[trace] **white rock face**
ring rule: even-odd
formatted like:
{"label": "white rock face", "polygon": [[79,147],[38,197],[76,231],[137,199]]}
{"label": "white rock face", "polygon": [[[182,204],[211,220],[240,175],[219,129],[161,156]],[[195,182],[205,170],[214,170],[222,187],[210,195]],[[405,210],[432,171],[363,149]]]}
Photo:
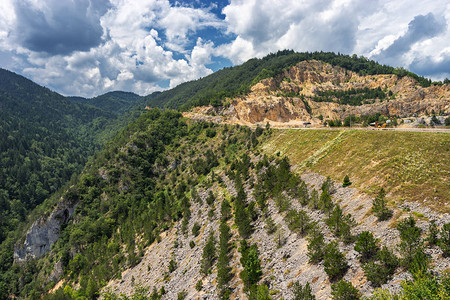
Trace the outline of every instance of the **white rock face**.
{"label": "white rock face", "polygon": [[28,231],[26,235],[24,243],[21,245],[16,245],[14,253],[14,262],[20,262],[30,258],[39,258],[51,250],[51,245],[54,244],[59,237],[60,233],[61,225],[67,223],[72,216],[76,207],[76,203],[62,200],[58,204],[53,211],[47,218],[41,217],[37,220],[36,220]]}

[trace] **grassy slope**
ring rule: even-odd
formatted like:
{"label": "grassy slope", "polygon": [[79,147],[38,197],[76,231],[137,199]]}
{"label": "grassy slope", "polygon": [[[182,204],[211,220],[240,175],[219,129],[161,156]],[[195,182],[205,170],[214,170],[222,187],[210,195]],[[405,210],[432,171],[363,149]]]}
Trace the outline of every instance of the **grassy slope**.
{"label": "grassy slope", "polygon": [[341,183],[345,175],[349,175],[354,187],[359,188],[371,194],[375,194],[381,186],[387,191],[389,199],[399,204],[402,200],[421,202],[441,212],[450,212],[450,138],[450,134],[434,133],[371,131],[353,131],[295,130],[275,130],[273,136],[262,145],[263,150],[270,154],[280,152],[289,156],[292,164],[297,165],[297,170],[301,171],[307,169],[330,177]]}

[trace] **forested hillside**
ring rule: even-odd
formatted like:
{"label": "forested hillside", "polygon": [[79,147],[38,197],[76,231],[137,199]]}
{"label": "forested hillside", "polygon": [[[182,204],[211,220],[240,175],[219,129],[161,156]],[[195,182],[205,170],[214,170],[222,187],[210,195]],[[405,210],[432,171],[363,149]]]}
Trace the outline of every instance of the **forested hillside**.
{"label": "forested hillside", "polygon": [[[399,281],[408,273],[417,275],[416,281],[405,281],[403,298],[420,293],[448,295],[448,276],[438,277],[426,271],[437,267],[445,269],[449,246],[448,232],[450,228],[447,215],[432,225],[427,215],[409,214],[389,205],[384,191],[380,189],[372,203],[346,186],[352,184],[348,177],[344,187],[330,179],[306,181],[292,171],[289,160],[280,153],[264,155],[260,146],[274,134],[270,128],[253,130],[247,127],[185,121],[178,112],[153,109],[144,114],[111,141],[105,150],[95,156],[70,188],[63,193],[62,201],[76,206],[75,213],[62,224],[58,240],[51,247],[52,251],[40,258],[13,265],[10,257],[3,255],[0,289],[2,298],[12,294],[19,297],[54,299],[97,299],[103,292],[106,299],[127,299],[118,295],[124,289],[137,299],[187,299],[203,295],[212,299],[236,297],[254,299],[275,299],[317,295],[324,297],[351,294],[354,300],[360,296],[359,288],[366,293],[384,284],[398,289],[387,293],[398,293]],[[118,291],[103,289],[111,279]],[[46,294],[59,281],[55,293]],[[381,228],[380,233],[371,227]],[[425,288],[420,284],[434,286]]]}
{"label": "forested hillside", "polygon": [[[118,116],[117,112],[108,111],[91,106],[71,101],[59,94],[42,87],[23,77],[6,70],[0,70],[0,243],[4,241],[10,231],[15,229],[26,220],[28,213],[45,199],[57,191],[64,183],[68,182],[72,175],[81,171],[88,158],[118,131],[139,115],[140,111],[133,111],[126,113],[126,107],[121,107],[122,116]],[[129,98],[130,105],[139,99],[140,96],[124,94]],[[109,97],[104,96],[102,102],[105,107]],[[111,109],[117,109],[114,105]]]}
{"label": "forested hillside", "polygon": [[195,106],[208,105],[220,105],[226,97],[232,97],[240,95],[244,95],[250,92],[250,87],[263,79],[275,76],[284,70],[295,65],[301,61],[312,60],[316,60],[328,63],[334,66],[339,66],[362,75],[387,74],[395,74],[402,77],[407,76],[411,77],[419,81],[422,86],[430,86],[431,80],[419,76],[404,69],[379,64],[376,62],[363,57],[352,56],[327,52],[307,52],[299,53],[289,50],[283,50],[260,59],[255,58],[248,61],[241,65],[222,69],[206,77],[193,81],[184,83],[172,89],[150,98],[146,99],[149,105],[155,107],[178,109],[186,110]]}

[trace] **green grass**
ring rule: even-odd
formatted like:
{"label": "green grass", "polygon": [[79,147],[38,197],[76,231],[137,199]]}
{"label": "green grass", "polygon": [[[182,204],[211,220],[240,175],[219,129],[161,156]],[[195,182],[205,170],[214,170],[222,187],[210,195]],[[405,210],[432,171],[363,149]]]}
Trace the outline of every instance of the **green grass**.
{"label": "green grass", "polygon": [[299,172],[308,169],[326,176],[330,176],[341,183],[347,173],[353,183],[352,187],[356,187],[370,194],[375,194],[381,186],[389,193],[389,200],[399,201],[403,200],[421,202],[433,208],[442,212],[450,212],[449,202],[450,198],[450,134],[442,133],[399,132],[383,131],[346,131],[334,130],[330,131],[320,130],[274,130],[273,136],[262,145],[262,150],[273,155],[279,152],[288,156]]}

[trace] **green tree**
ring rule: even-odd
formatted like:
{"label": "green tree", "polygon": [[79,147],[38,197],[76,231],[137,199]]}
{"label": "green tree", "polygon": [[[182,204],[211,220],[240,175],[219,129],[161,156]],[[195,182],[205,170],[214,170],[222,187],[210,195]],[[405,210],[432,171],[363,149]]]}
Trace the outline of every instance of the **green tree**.
{"label": "green tree", "polygon": [[323,263],[325,271],[329,277],[331,281],[337,280],[343,277],[349,266],[344,255],[339,250],[337,242],[331,242],[325,246],[324,253]]}
{"label": "green tree", "polygon": [[413,273],[420,271],[424,272],[427,269],[429,261],[429,256],[424,252],[423,245],[423,241],[421,237],[422,230],[416,226],[416,222],[412,216],[409,217],[398,224],[397,229],[399,231],[400,235],[401,242],[398,246],[399,251],[403,257],[402,260],[403,265],[410,271]]}
{"label": "green tree", "polygon": [[376,256],[377,261],[371,261],[367,263],[362,266],[366,276],[373,286],[378,287],[390,280],[395,272],[398,265],[398,259],[388,248],[384,246],[381,250],[379,250]]}
{"label": "green tree", "polygon": [[312,290],[308,281],[303,287],[298,281],[292,285],[291,290],[293,294],[293,300],[314,300],[317,298],[312,294]]}
{"label": "green tree", "polygon": [[207,275],[210,271],[216,259],[216,241],[213,232],[210,232],[209,235],[208,239],[204,247],[201,262],[201,272],[205,275]]}
{"label": "green tree", "polygon": [[374,258],[375,258],[376,255],[378,251],[378,247],[375,239],[372,233],[368,231],[364,231],[358,235],[354,248],[355,251],[359,252],[360,256],[361,255],[360,259],[362,262],[366,262]]}
{"label": "green tree", "polygon": [[435,220],[431,220],[430,223],[428,233],[426,240],[427,241],[429,246],[437,245],[439,240],[439,230],[436,224]]}
{"label": "green tree", "polygon": [[450,223],[445,223],[447,224],[444,224],[440,232],[440,238],[438,242],[439,247],[440,247],[443,252],[443,256],[445,257],[449,257],[450,255]]}
{"label": "green tree", "polygon": [[391,217],[393,212],[389,209],[387,208],[387,204],[385,198],[385,192],[383,188],[381,188],[378,194],[373,201],[372,209],[379,221],[382,221],[387,220]]}
{"label": "green tree", "polygon": [[221,207],[221,221],[227,221],[231,216],[231,206],[228,200],[226,199],[225,198],[222,202]]}
{"label": "green tree", "polygon": [[240,262],[244,269],[241,271],[240,276],[244,283],[245,288],[248,292],[252,286],[258,283],[262,275],[261,264],[259,257],[259,253],[256,244],[249,246],[245,240],[241,241],[241,246],[239,250],[241,254]]}
{"label": "green tree", "polygon": [[320,228],[316,226],[311,230],[309,235],[308,238],[309,243],[307,247],[308,248],[308,252],[307,254],[309,258],[309,262],[311,263],[315,263],[316,264],[323,260],[325,247],[324,235],[323,234],[320,230]]}
{"label": "green tree", "polygon": [[349,282],[344,280],[340,280],[340,281],[336,283],[331,286],[332,290],[331,292],[333,300],[356,300],[360,299],[360,294],[358,290]]}
{"label": "green tree", "polygon": [[327,188],[325,188],[322,192],[319,201],[319,208],[325,213],[329,214],[332,212],[334,205],[330,195],[327,190]]}
{"label": "green tree", "polygon": [[344,178],[343,183],[343,187],[347,187],[351,185],[352,184],[350,180],[348,175],[347,174]]}

